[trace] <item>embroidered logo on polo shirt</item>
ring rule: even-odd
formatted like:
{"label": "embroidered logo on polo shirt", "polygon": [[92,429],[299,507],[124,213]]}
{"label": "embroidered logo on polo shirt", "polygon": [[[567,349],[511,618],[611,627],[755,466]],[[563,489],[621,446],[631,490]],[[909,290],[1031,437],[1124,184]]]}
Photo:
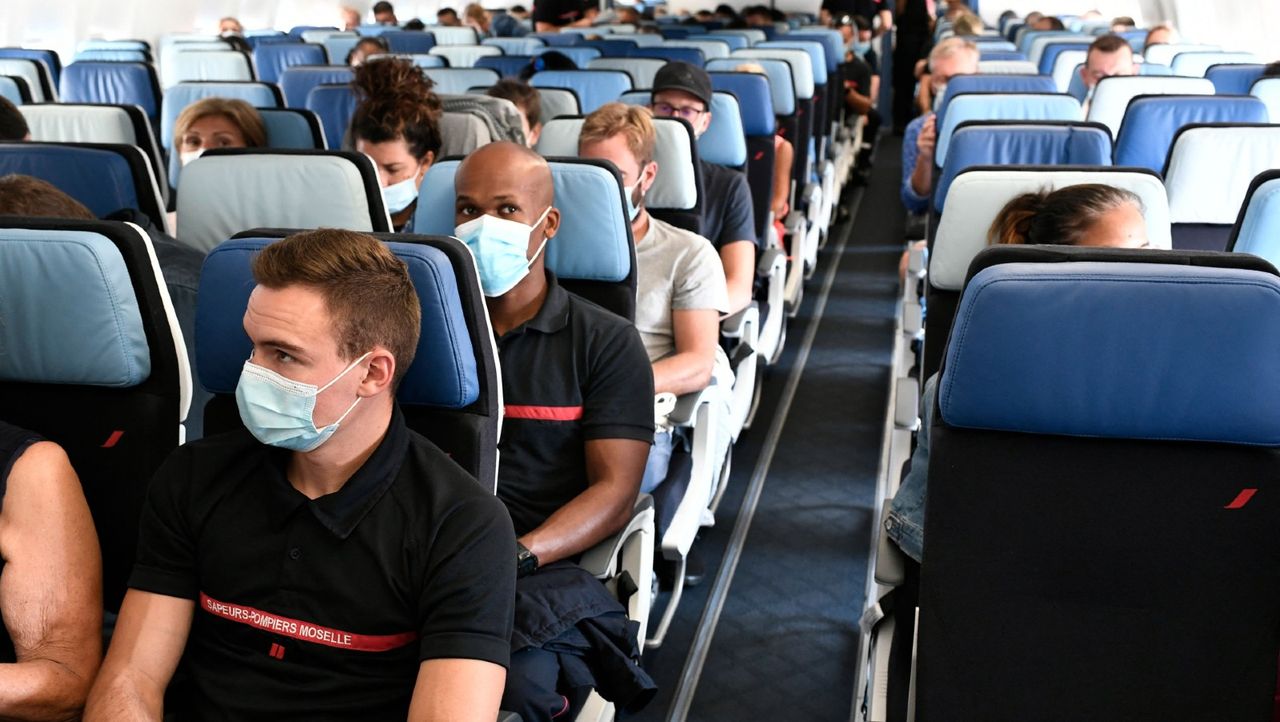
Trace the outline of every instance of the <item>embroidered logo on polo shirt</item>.
{"label": "embroidered logo on polo shirt", "polygon": [[506,417],[512,419],[521,419],[547,421],[575,421],[581,419],[583,415],[583,406],[547,406],[525,405],[505,405],[504,410]]}
{"label": "embroidered logo on polo shirt", "polygon": [[[405,646],[415,641],[419,635],[415,632],[386,635],[368,635],[358,634],[266,612],[254,608],[216,600],[201,592],[199,605],[207,612],[224,619],[272,633],[311,643],[347,650],[369,652],[384,652]],[[278,659],[283,659],[284,649],[274,644],[269,654]]]}

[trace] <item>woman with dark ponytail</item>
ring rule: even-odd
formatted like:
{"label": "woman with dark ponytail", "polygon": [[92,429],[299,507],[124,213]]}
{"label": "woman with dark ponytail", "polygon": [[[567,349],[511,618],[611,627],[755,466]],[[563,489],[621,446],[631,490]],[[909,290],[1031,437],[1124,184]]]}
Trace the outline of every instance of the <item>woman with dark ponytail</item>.
{"label": "woman with dark ponytail", "polygon": [[393,226],[397,232],[411,232],[419,188],[427,170],[438,156],[442,143],[439,121],[442,113],[442,104],[432,89],[432,82],[413,62],[400,58],[381,58],[356,67],[353,86],[360,101],[352,117],[350,132],[356,150],[369,156],[375,164]]}
{"label": "woman with dark ponytail", "polygon": [[1147,241],[1141,201],[1133,192],[1102,184],[1079,184],[1052,191],[1043,190],[1020,195],[1009,201],[998,214],[988,233],[988,244],[1022,244],[1096,246],[1130,248],[1147,247]]}

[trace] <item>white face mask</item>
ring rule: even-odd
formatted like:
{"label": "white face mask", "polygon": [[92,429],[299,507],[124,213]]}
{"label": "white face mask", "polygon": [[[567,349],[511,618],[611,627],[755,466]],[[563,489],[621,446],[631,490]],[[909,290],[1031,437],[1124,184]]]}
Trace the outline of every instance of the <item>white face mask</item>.
{"label": "white face mask", "polygon": [[941,105],[945,94],[947,85],[945,84],[946,83],[934,86],[935,93],[933,97],[932,105],[932,109],[936,112]]}
{"label": "white face mask", "polygon": [[181,152],[179,157],[181,166],[184,166],[188,164],[192,161],[202,156],[204,149],[196,149],[198,150]]}

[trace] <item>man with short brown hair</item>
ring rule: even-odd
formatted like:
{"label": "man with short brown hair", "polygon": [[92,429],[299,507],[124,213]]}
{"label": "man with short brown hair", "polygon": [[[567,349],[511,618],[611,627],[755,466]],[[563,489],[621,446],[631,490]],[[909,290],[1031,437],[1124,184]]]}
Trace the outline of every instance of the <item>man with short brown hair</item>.
{"label": "man with short brown hair", "polygon": [[235,397],[245,429],[211,437],[177,448],[154,477],[143,510],[136,563],[104,667],[90,697],[86,720],[161,719],[168,684],[181,658],[188,685],[170,695],[181,719],[262,718],[464,720],[491,722],[496,716],[508,662],[515,579],[513,526],[502,504],[427,439],[408,429],[394,399],[395,388],[412,361],[421,323],[419,303],[405,264],[371,236],[348,231],[322,230],[298,233],[263,249],[253,261],[254,287],[242,322],[253,348],[241,374]]}
{"label": "man with short brown hair", "polygon": [[1094,41],[1087,50],[1086,61],[1080,68],[1080,74],[1085,86],[1091,93],[1101,79],[1113,76],[1132,76],[1139,72],[1134,60],[1132,49],[1128,42],[1117,35],[1109,34],[1101,36]]}

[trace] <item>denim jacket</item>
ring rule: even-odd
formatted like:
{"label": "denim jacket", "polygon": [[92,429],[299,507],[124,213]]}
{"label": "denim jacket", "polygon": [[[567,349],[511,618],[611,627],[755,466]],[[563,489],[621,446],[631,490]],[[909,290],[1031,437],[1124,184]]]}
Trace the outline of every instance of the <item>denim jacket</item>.
{"label": "denim jacket", "polygon": [[890,510],[885,522],[886,531],[891,539],[909,556],[918,562],[922,562],[926,491],[930,441],[930,427],[932,423],[937,391],[938,375],[934,374],[926,382],[922,392],[921,427],[917,435],[917,445],[912,455],[909,469],[890,505]]}

